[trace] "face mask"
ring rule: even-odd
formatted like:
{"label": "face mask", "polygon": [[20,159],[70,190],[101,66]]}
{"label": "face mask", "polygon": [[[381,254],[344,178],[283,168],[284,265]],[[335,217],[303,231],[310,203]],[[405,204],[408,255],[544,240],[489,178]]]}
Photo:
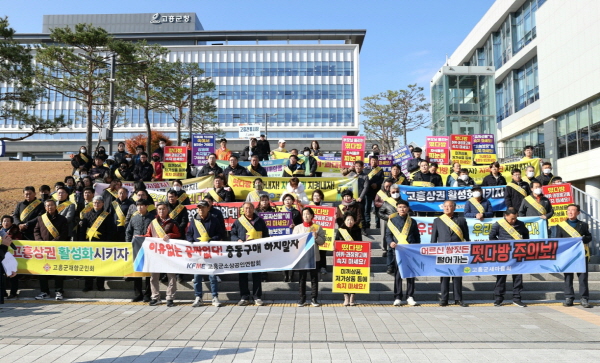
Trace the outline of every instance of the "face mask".
{"label": "face mask", "polygon": [[166,144],[162,143],[158,145],[162,148],[164,148]]}
{"label": "face mask", "polygon": [[534,176],[534,172],[527,172],[527,177],[529,178],[533,178]]}
{"label": "face mask", "polygon": [[310,154],[310,152],[306,151],[303,153],[305,156],[309,156]]}
{"label": "face mask", "polygon": [[400,197],[400,193],[391,193],[391,197],[395,199],[396,199]]}
{"label": "face mask", "polygon": [[41,199],[44,201],[48,199],[49,198],[49,194],[41,194]]}
{"label": "face mask", "polygon": [[81,174],[80,177],[83,178],[87,177],[89,175],[85,174]]}
{"label": "face mask", "polygon": [[177,192],[181,190],[181,186],[173,186],[173,190],[177,191]]}
{"label": "face mask", "polygon": [[533,190],[534,194],[539,195],[543,194],[542,193],[542,189],[541,188],[537,188]]}
{"label": "face mask", "polygon": [[468,175],[462,175],[461,174],[460,179],[464,181],[468,181],[469,177]]}
{"label": "face mask", "polygon": [[153,159],[156,163],[157,162],[161,159],[158,157],[153,157]]}
{"label": "face mask", "polygon": [[263,190],[264,187],[263,184],[258,184],[254,186],[256,187],[255,188],[258,190]]}
{"label": "face mask", "polygon": [[551,173],[551,169],[547,168],[545,168],[544,170],[543,168],[543,173],[545,174],[549,174]]}
{"label": "face mask", "polygon": [[477,198],[481,197],[481,193],[479,192],[473,192],[472,195],[472,197]]}
{"label": "face mask", "polygon": [[131,160],[131,158],[126,158],[126,159],[129,163]]}
{"label": "face mask", "polygon": [[80,149],[80,153],[86,153],[86,149]]}
{"label": "face mask", "polygon": [[187,146],[187,143],[182,143],[182,146],[185,147]]}

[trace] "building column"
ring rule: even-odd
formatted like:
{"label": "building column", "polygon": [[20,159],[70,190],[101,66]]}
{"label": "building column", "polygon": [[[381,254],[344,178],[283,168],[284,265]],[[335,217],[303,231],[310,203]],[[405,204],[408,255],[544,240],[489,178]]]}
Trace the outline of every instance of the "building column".
{"label": "building column", "polygon": [[593,197],[600,200],[600,177],[596,177],[594,178],[590,178],[585,180],[585,192],[592,197]]}
{"label": "building column", "polygon": [[544,136],[545,154],[544,161],[550,161],[555,169],[555,175],[560,175],[560,170],[556,170],[557,164],[556,162],[558,157],[557,140],[556,125],[556,121],[555,117],[545,121],[544,124]]}
{"label": "building column", "polygon": [[23,159],[23,152],[17,152],[17,159],[22,161]]}

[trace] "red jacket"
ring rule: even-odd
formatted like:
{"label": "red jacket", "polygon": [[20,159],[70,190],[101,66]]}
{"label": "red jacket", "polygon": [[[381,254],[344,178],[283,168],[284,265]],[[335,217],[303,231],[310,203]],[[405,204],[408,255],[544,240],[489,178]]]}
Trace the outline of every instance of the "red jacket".
{"label": "red jacket", "polygon": [[[181,238],[181,234],[177,225],[173,219],[169,218],[163,220],[157,216],[156,218],[163,229],[167,235],[171,238]],[[153,237],[160,238],[154,227],[153,222],[148,225],[147,232],[143,237]]]}
{"label": "red jacket", "polygon": [[153,162],[154,171],[153,180],[154,181],[163,181],[163,166],[162,162]]}

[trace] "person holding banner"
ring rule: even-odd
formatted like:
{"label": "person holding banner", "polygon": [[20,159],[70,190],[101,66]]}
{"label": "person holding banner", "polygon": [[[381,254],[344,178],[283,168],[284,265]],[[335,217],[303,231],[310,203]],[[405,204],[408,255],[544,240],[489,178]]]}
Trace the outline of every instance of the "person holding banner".
{"label": "person holding banner", "polygon": [[492,218],[494,215],[491,204],[488,200],[482,197],[482,188],[478,186],[472,188],[472,198],[468,199],[465,204],[464,209],[464,218],[475,218],[481,221],[485,218]]}
{"label": "person holding banner", "polygon": [[[394,250],[398,244],[421,244],[420,233],[417,224],[409,215],[409,203],[404,200],[399,200],[395,208],[397,213],[393,214],[389,220],[387,225],[388,227],[383,238],[389,243],[391,253],[395,253]],[[402,306],[402,277],[399,268],[396,268],[394,275],[394,299],[393,306]],[[415,285],[415,278],[407,278],[407,304],[411,306],[418,305],[414,299]]]}
{"label": "person holding banner", "polygon": [[218,166],[216,162],[217,158],[217,155],[213,153],[210,153],[207,159],[208,162],[204,165],[202,167],[197,173],[196,177],[204,176],[209,175],[213,175],[218,176],[223,174],[223,169],[219,166]]}
{"label": "person holding banner", "polygon": [[[361,230],[354,214],[350,213],[346,213],[341,217],[343,223],[339,225],[335,238],[336,241],[361,241],[362,237]],[[348,294],[344,293],[344,306],[355,306],[354,294]]]}
{"label": "person holding banner", "polygon": [[533,159],[534,158],[533,153],[534,149],[532,145],[526,145],[524,149],[524,157],[520,160],[523,161],[528,161]]}
{"label": "person holding banner", "polygon": [[[489,235],[489,240],[525,240],[529,239],[529,231],[523,222],[517,219],[517,210],[511,207],[504,212],[504,217],[492,225]],[[506,288],[507,275],[497,275],[494,293],[495,299],[494,306],[498,307],[502,305]],[[513,285],[513,304],[520,307],[527,307],[521,300],[521,292],[523,289],[523,279],[521,274],[512,275]]]}
{"label": "person holding banner", "polygon": [[518,169],[513,169],[511,173],[512,173],[512,181],[508,183],[505,191],[505,204],[507,209],[512,207],[518,210],[520,207],[524,199],[531,194],[531,190],[529,184],[521,179],[521,171]]}
{"label": "person holding banner", "polygon": [[539,216],[540,218],[548,220],[554,215],[554,211],[551,203],[549,199],[543,195],[541,184],[538,182],[532,182],[532,194],[524,198],[519,209],[519,216]]}
{"label": "person holding banner", "polygon": [[268,175],[267,170],[261,166],[259,162],[260,160],[259,156],[255,154],[250,158],[250,164],[247,168],[249,174],[252,176],[260,177],[261,176],[267,177]]}
{"label": "person holding banner", "polygon": [[[579,290],[581,297],[580,303],[583,308],[591,308],[589,301],[588,270],[588,266],[590,255],[589,243],[592,241],[592,236],[589,230],[588,224],[578,219],[580,212],[580,206],[575,204],[571,204],[567,206],[567,220],[558,224],[556,231],[556,238],[582,237],[585,249],[586,267],[586,272],[577,273],[579,282]],[[565,301],[562,306],[568,307],[573,306],[575,296],[573,287],[574,273],[564,273],[564,280],[565,284],[564,287]]]}
{"label": "person holding banner", "polygon": [[[125,242],[132,242],[134,236],[140,236],[145,234],[149,226],[156,217],[155,211],[149,212],[148,209],[148,201],[144,199],[140,199],[135,204],[137,210],[137,214],[133,216],[127,226],[125,237]],[[142,284],[143,278],[139,277],[132,278],[134,285],[134,293],[135,295],[131,302],[150,302],[151,291],[150,282],[150,277],[145,277],[145,293],[142,292]]]}
{"label": "person holding banner", "polygon": [[500,165],[498,162],[494,162],[490,164],[490,174],[485,177],[482,182],[481,186],[492,186],[507,185],[506,179],[505,179],[503,175],[501,175],[499,171],[500,167]]}
{"label": "person holding banner", "polygon": [[300,177],[305,175],[305,172],[304,165],[298,163],[298,156],[294,155],[290,155],[289,159],[289,163],[284,169],[282,175],[282,177],[296,177],[300,176]]}
{"label": "person holding banner", "polygon": [[[209,213],[210,206],[208,202],[201,200],[197,206],[198,212],[189,224],[186,234],[186,240],[191,243],[207,243],[211,241],[221,241],[225,240],[226,234],[217,218]],[[203,305],[202,293],[203,275],[194,274],[194,284],[195,300],[191,307],[198,307]],[[216,275],[209,275],[210,287],[212,295],[212,305],[218,308],[222,306],[218,298],[218,283]]]}
{"label": "person holding banner", "polygon": [[224,187],[224,181],[223,177],[219,176],[215,176],[213,183],[215,189],[209,190],[208,194],[212,197],[214,201],[218,203],[227,202],[235,202],[235,195],[231,187]]}
{"label": "person holding banner", "polygon": [[37,217],[44,214],[44,205],[42,201],[36,198],[36,194],[35,187],[31,186],[27,186],[23,189],[24,201],[18,203],[13,213],[14,222],[27,240],[34,240],[34,229],[37,223],[38,219]]}
{"label": "person holding banner", "polygon": [[[56,200],[48,199],[44,203],[46,212],[37,218],[37,222],[34,228],[34,237],[36,241],[68,241],[70,236],[69,233],[69,223],[66,218],[58,213]],[[43,275],[38,276],[41,293],[35,297],[36,301],[50,298],[50,292],[48,284],[48,279],[52,276]],[[55,296],[56,300],[63,300],[63,288],[64,276],[54,276],[55,282]]]}
{"label": "person holding banner", "polygon": [[[379,214],[380,218],[383,222],[381,231],[381,235],[385,237],[387,225],[389,223],[389,219],[397,214],[397,204],[403,200],[400,196],[399,186],[393,183],[390,187],[390,195],[386,198],[380,209]],[[383,238],[382,243],[382,249],[385,249],[382,257],[387,257],[387,269],[386,273],[390,274],[394,274],[395,267],[394,263],[395,257],[394,249],[388,245],[386,238]]]}
{"label": "person holding banner", "polygon": [[232,153],[227,147],[227,141],[224,137],[219,141],[220,145],[220,149],[219,147],[215,152],[217,159],[218,160],[229,161],[229,159]]}
{"label": "person holding banner", "polygon": [[225,179],[225,183],[227,186],[228,182],[228,178],[231,173],[231,175],[242,176],[249,176],[249,173],[247,169],[239,165],[237,156],[233,155],[232,154],[229,158],[229,166],[223,170],[223,175]]}
{"label": "person holding banner", "polygon": [[[292,224],[290,228],[294,229],[294,227],[301,224],[303,220],[302,215],[298,209],[294,208],[293,204],[297,201],[293,194],[287,193],[282,196],[283,206],[282,211],[287,212],[292,212]],[[284,277],[284,282],[292,282],[294,277],[294,272],[292,269],[290,277],[290,271],[283,271]]]}
{"label": "person holding banner", "polygon": [[[431,239],[431,243],[458,242],[470,241],[469,236],[469,232],[466,220],[455,213],[457,203],[451,200],[446,200],[443,205],[443,215],[434,219]],[[463,302],[462,287],[462,277],[452,277],[453,283],[453,288],[455,304],[465,308],[469,306]],[[448,306],[450,277],[441,277],[441,298],[439,306]]]}
{"label": "person holding banner", "polygon": [[[256,239],[269,237],[269,233],[268,228],[264,220],[254,213],[255,208],[253,204],[249,202],[245,202],[242,207],[243,213],[233,224],[231,230],[231,241],[236,241],[240,243]],[[241,299],[237,305],[240,306],[246,306],[251,304],[251,297],[254,301],[254,304],[258,306],[264,305],[262,298],[262,284],[260,271],[252,274],[252,296],[250,293],[248,282],[248,273],[239,273],[239,284]]]}
{"label": "person holding banner", "polygon": [[321,226],[313,223],[314,211],[309,206],[302,209],[302,224],[296,225],[293,229],[293,234],[312,233],[315,240],[314,248],[316,265],[314,269],[299,271],[299,287],[300,299],[298,303],[298,307],[303,307],[306,303],[306,282],[307,276],[310,272],[311,284],[311,305],[315,307],[321,306],[318,302],[318,267],[320,260],[319,246],[325,244],[325,232]]}
{"label": "person holding banner", "polygon": [[172,181],[172,190],[176,192],[178,197],[178,201],[183,205],[190,205],[191,203],[189,198],[186,192],[183,188],[183,184],[181,180],[177,179],[176,179]]}
{"label": "person holding banner", "polygon": [[246,200],[248,202],[257,202],[261,201],[262,197],[262,196],[266,196],[268,200],[270,197],[268,193],[264,191],[263,192],[264,184],[262,178],[256,178],[253,183],[255,190],[249,193],[248,194]]}
{"label": "person holding banner", "polygon": [[278,142],[278,148],[275,149],[270,152],[270,155],[274,155],[274,152],[278,152],[287,153],[287,150],[285,149],[286,141],[282,139],[281,138]]}
{"label": "person holding banner", "polygon": [[441,177],[437,174],[431,174],[429,170],[429,164],[426,160],[422,160],[419,164],[419,170],[414,175],[410,186],[429,187],[442,187],[442,181]]}
{"label": "person holding banner", "polygon": [[[168,204],[164,202],[159,202],[156,207],[157,211],[157,216],[149,225],[145,235],[142,237],[148,237],[161,238],[167,242],[172,238],[175,239],[182,237],[177,225],[174,220],[170,218],[169,213]],[[160,273],[152,273],[150,280],[152,296],[152,299],[149,304],[151,306],[156,306],[162,304],[160,297]],[[177,290],[176,274],[171,273],[167,273],[168,284],[166,293],[167,307],[171,307],[175,306],[173,301]]]}
{"label": "person holding banner", "polygon": [[126,221],[126,217],[130,207],[136,204],[128,197],[129,191],[125,188],[120,188],[118,191],[118,198],[113,201],[107,211],[113,213],[115,225],[116,225],[116,232],[115,241],[125,241]]}

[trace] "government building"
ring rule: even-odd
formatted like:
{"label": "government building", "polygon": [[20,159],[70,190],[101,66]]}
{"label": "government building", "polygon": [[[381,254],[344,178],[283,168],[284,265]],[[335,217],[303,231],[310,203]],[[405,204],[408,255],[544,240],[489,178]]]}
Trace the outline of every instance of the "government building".
{"label": "government building", "polygon": [[[15,39],[23,44],[42,44],[50,42],[50,29],[84,23],[104,28],[117,39],[132,41],[146,40],[150,43],[161,44],[170,50],[168,61],[197,62],[205,72],[204,77],[210,77],[217,86],[213,95],[217,100],[217,119],[233,150],[241,149],[248,141],[238,139],[239,125],[260,125],[262,134],[266,132],[273,148],[277,148],[277,139],[286,139],[289,145],[309,146],[312,139],[318,140],[324,150],[339,150],[340,137],[347,135],[356,135],[359,130],[359,53],[366,34],[366,30],[285,30],[217,31],[205,30],[195,13],[150,13],[144,14],[44,15],[42,32],[37,34],[16,33]],[[20,142],[7,142],[7,154],[43,158],[62,157],[63,153],[75,151],[85,143],[85,121],[75,113],[82,108],[74,101],[55,93],[50,93],[47,102],[41,103],[35,111],[39,116],[52,118],[63,113],[71,126],[53,135],[37,134]],[[145,132],[142,110],[128,108],[123,116],[129,123],[114,129],[114,143]],[[152,128],[166,133],[176,141],[176,126],[166,113],[152,112],[150,116]],[[0,120],[0,136],[17,137],[23,134],[15,120]],[[93,140],[98,140],[97,130]]]}

